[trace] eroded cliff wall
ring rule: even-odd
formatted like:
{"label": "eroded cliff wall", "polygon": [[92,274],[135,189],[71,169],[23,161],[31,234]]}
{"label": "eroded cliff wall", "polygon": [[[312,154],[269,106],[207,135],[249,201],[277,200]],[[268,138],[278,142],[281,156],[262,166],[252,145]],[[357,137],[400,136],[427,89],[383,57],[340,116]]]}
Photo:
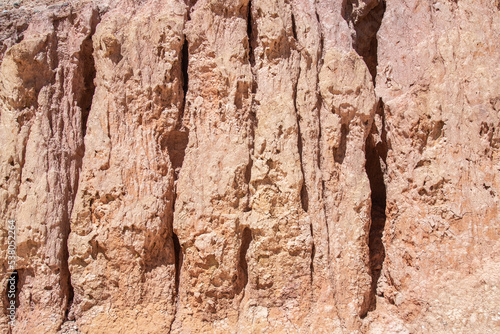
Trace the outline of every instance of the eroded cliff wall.
{"label": "eroded cliff wall", "polygon": [[[5,2],[0,17],[0,215],[2,227],[0,261],[3,272],[8,272],[8,220],[15,219],[17,231],[16,322],[14,327],[4,315],[0,323],[3,332],[22,333],[170,333],[418,333],[437,332],[492,333],[500,329],[500,253],[499,175],[500,167],[500,4],[495,0],[472,1],[284,0],[115,0],[55,2]],[[2,279],[3,306],[7,312],[6,274]]]}

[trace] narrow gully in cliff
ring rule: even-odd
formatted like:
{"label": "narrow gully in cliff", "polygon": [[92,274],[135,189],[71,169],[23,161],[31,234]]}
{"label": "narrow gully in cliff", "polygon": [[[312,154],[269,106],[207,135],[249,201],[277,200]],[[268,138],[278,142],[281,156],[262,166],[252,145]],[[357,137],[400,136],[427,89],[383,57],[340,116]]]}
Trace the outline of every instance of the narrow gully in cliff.
{"label": "narrow gully in cliff", "polygon": [[[81,122],[82,146],[77,155],[77,165],[78,169],[75,181],[75,185],[72,189],[72,202],[74,204],[78,188],[80,173],[82,166],[85,149],[83,140],[86,134],[87,128],[87,123],[95,92],[94,80],[96,76],[96,71],[93,54],[94,53],[92,38],[101,19],[101,16],[98,11],[94,10],[91,20],[90,27],[91,28],[89,36],[82,42],[79,54],[78,71],[80,71],[83,81],[83,88],[76,102],[81,111]],[[71,229],[70,220],[72,207],[65,218],[66,224],[66,232],[63,237],[63,256],[61,272],[62,275],[61,280],[66,280],[65,284],[67,288],[67,300],[65,314],[65,320],[70,320],[69,316],[74,297],[74,288],[71,281],[71,274],[68,261],[69,257],[68,240]]]}
{"label": "narrow gully in cliff", "polygon": [[343,16],[348,23],[351,29],[354,33],[352,42],[352,46],[365,62],[373,79],[374,85],[377,72],[377,67],[378,61],[377,57],[378,41],[376,36],[379,29],[385,12],[386,6],[385,0],[379,0],[377,5],[363,14],[353,13],[353,0],[348,0],[344,3]]}
{"label": "narrow gully in cliff", "polygon": [[[385,256],[385,247],[383,241],[383,236],[386,220],[386,200],[387,196],[384,178],[384,166],[386,162],[387,154],[387,146],[385,128],[385,122],[383,110],[384,106],[381,100],[377,108],[377,115],[382,119],[382,132],[378,134],[378,130],[374,123],[371,132],[366,141],[365,149],[366,161],[366,172],[369,179],[371,191],[371,223],[369,235],[369,255],[370,271],[372,278],[369,311],[375,310],[376,305],[376,293],[378,281],[380,277]],[[380,141],[376,142],[374,137],[379,137]]]}
{"label": "narrow gully in cliff", "polygon": [[[324,39],[323,32],[321,26],[321,22],[317,7],[315,4],[315,15],[316,19],[319,29],[319,47],[317,51],[318,62],[317,66],[316,81],[316,91],[320,90],[319,89],[319,75],[321,68],[323,65]],[[321,146],[322,140],[321,117],[321,111],[323,102],[321,94],[317,92],[316,111],[316,116],[318,120],[318,136],[316,144],[318,149],[316,157],[317,161],[317,166],[318,170],[321,170]],[[330,252],[330,233],[328,223],[325,221],[324,227],[326,232],[326,243],[327,247],[326,251],[326,255],[329,262]],[[325,198],[325,181],[321,179],[321,184],[320,195],[322,202],[322,211],[326,216],[326,209],[324,200]],[[315,255],[311,254],[311,273],[314,268],[313,260]],[[315,253],[315,248],[313,248]],[[311,227],[312,230],[312,224]]]}
{"label": "narrow gully in cliff", "polygon": [[175,261],[175,297],[177,297],[179,289],[180,279],[180,272],[182,267],[183,257],[182,249],[178,237],[174,232],[172,235],[174,249]]}
{"label": "narrow gully in cliff", "polygon": [[303,164],[303,141],[301,129],[300,124],[300,116],[298,112],[296,100],[297,98],[297,89],[298,79],[300,76],[300,66],[299,71],[297,78],[297,82],[295,82],[293,89],[293,97],[294,107],[296,115],[297,121],[297,128],[298,134],[297,132],[298,144],[297,142],[298,149],[300,166],[302,177],[302,184],[300,193],[301,205],[304,212],[308,212],[309,202],[309,196],[305,180],[305,176]]}
{"label": "narrow gully in cliff", "polygon": [[[253,69],[255,65],[255,62],[253,46],[254,41],[253,34],[253,27],[254,23],[252,17],[252,4],[251,0],[249,0],[247,7],[247,28],[248,50],[248,59],[251,66],[252,71],[252,75],[254,73]],[[254,93],[254,85],[252,85],[252,93]],[[255,80],[253,80],[253,83],[255,83]]]}
{"label": "narrow gully in cliff", "polygon": [[79,60],[82,65],[84,80],[84,88],[82,94],[80,98],[77,102],[82,111],[82,131],[84,137],[86,134],[87,126],[87,122],[90,111],[95,90],[94,80],[96,76],[96,71],[94,62],[93,53],[92,37],[95,31],[95,27],[92,28],[91,35],[83,41],[81,47],[80,56]]}
{"label": "narrow gully in cliff", "polygon": [[[253,111],[253,94],[255,94],[256,88],[256,84],[254,70],[255,62],[252,43],[254,43],[253,36],[252,6],[251,0],[249,0],[247,6],[247,44],[248,60],[252,77],[251,88],[251,97],[250,110],[248,118],[250,128],[251,138],[249,145],[249,161],[246,167],[245,174],[245,181],[249,186],[251,179],[251,173],[253,164],[253,160],[252,158],[254,146],[255,114]],[[234,291],[236,295],[241,295],[240,301],[244,298],[245,290],[248,283],[248,264],[246,258],[248,250],[253,239],[252,232],[249,227],[245,227],[241,233],[241,239],[240,248],[238,252],[239,259],[238,262],[236,281],[234,287]],[[251,210],[250,200],[248,206],[242,211],[247,212]]]}
{"label": "narrow gully in cliff", "polygon": [[293,38],[297,41],[298,41],[297,36],[296,26],[295,17],[292,11],[291,15],[292,27]]}
{"label": "narrow gully in cliff", "polygon": [[[367,312],[375,310],[376,306],[376,297],[378,281],[380,277],[385,256],[385,249],[383,241],[383,236],[386,220],[386,200],[387,196],[384,178],[384,170],[387,154],[387,145],[385,127],[384,106],[381,98],[376,108],[376,118],[380,117],[381,127],[377,128],[375,121],[365,142],[365,156],[366,160],[365,169],[369,180],[371,193],[371,222],[368,241],[369,251],[369,265],[372,281]],[[375,6],[364,13],[353,12],[353,0],[349,0],[344,3],[343,16],[354,33],[352,43],[354,49],[363,59],[371,75],[375,87],[378,61],[377,55],[378,43],[377,36],[386,8],[385,0],[380,0]]]}
{"label": "narrow gully in cliff", "polygon": [[238,296],[243,290],[243,293],[248,283],[248,264],[246,258],[247,252],[249,248],[250,244],[252,240],[252,235],[251,230],[246,226],[241,234],[241,242],[239,252],[238,274],[235,292]]}
{"label": "narrow gully in cliff", "polygon": [[313,242],[312,243],[311,253],[310,260],[310,279],[312,285],[314,281],[314,260],[316,252],[316,250],[314,240],[314,233],[312,223],[310,225],[310,231]]}
{"label": "narrow gully in cliff", "polygon": [[[166,147],[172,168],[174,169],[173,192],[171,203],[171,217],[169,227],[172,237],[174,256],[175,281],[174,286],[174,299],[175,309],[172,321],[170,324],[170,333],[177,316],[178,311],[180,280],[184,256],[180,240],[174,230],[174,220],[177,195],[177,181],[184,162],[186,150],[189,140],[189,131],[183,125],[183,120],[187,105],[186,104],[189,87],[189,43],[186,35],[184,35],[184,40],[180,56],[180,61],[183,98],[179,112],[178,122],[175,130],[173,131],[165,138],[166,142],[162,143],[162,147]],[[188,7],[185,25],[190,19],[190,9],[197,1],[187,1]]]}
{"label": "narrow gully in cliff", "polygon": [[184,37],[184,43],[182,48],[181,65],[183,88],[183,104],[181,112],[182,112],[181,116],[183,116],[184,111],[185,107],[186,99],[189,83],[188,71],[189,59],[189,43],[186,37]]}
{"label": "narrow gully in cliff", "polygon": [[[245,181],[248,186],[250,185],[252,174],[253,162],[252,155],[253,157],[255,132],[256,116],[254,110],[254,95],[257,89],[257,84],[255,78],[255,74],[254,70],[255,62],[253,45],[254,41],[252,14],[252,5],[251,0],[249,0],[247,6],[247,11],[246,15],[247,19],[247,30],[246,28],[247,36],[247,43],[248,61],[252,78],[251,85],[251,95],[250,110],[248,115],[248,119],[250,131],[249,153],[248,162],[245,172]],[[251,211],[251,202],[249,198],[246,208],[243,209],[243,212],[247,212]],[[250,190],[247,191],[250,195]]]}

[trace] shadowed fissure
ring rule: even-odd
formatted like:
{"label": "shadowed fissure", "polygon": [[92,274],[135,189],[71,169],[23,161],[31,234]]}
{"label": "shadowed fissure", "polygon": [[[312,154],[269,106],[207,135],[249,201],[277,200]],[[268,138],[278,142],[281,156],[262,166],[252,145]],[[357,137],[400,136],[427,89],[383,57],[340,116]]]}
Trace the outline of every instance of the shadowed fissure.
{"label": "shadowed fissure", "polygon": [[77,102],[79,107],[81,108],[82,116],[82,131],[84,137],[87,129],[87,121],[91,106],[95,90],[94,80],[96,76],[96,72],[93,55],[92,35],[93,35],[95,31],[95,27],[93,27],[91,35],[83,41],[82,45],[81,45],[80,62],[82,64],[84,80],[84,84],[83,91],[80,98]]}
{"label": "shadowed fissure", "polygon": [[174,192],[172,202],[172,221],[171,225],[174,248],[175,260],[175,296],[178,297],[181,268],[182,270],[183,255],[181,245],[177,235],[173,231],[173,216],[175,212],[175,206],[177,195],[176,183],[183,164],[187,146],[189,139],[189,132],[182,125],[183,118],[186,106],[186,98],[188,91],[189,84],[188,77],[189,55],[189,44],[185,35],[182,49],[181,62],[183,96],[182,108],[179,116],[177,129],[170,134],[167,139],[167,148],[171,163],[174,170]]}
{"label": "shadowed fissure", "polygon": [[[255,66],[255,61],[253,49],[253,42],[254,44],[253,35],[253,23],[254,23],[252,19],[252,5],[251,0],[248,2],[247,9],[247,30],[248,48],[248,52],[249,62],[253,70],[254,64]],[[252,92],[255,93],[254,88],[253,86],[252,88]],[[252,81],[255,83],[255,80]]]}
{"label": "shadowed fissure", "polygon": [[[255,74],[254,70],[255,62],[253,42],[255,42],[253,33],[252,8],[251,0],[249,0],[247,6],[246,21],[247,27],[246,26],[247,38],[247,60],[249,65],[252,78],[251,85],[251,96],[250,109],[248,114],[249,130],[249,136],[250,140],[249,145],[249,152],[248,163],[245,172],[245,181],[248,187],[251,181],[252,175],[253,160],[252,157],[254,149],[255,127],[257,122],[254,107],[254,95],[257,89],[257,83],[255,79]],[[251,211],[251,201],[249,200],[246,206],[243,210],[243,212],[247,212]]]}
{"label": "shadowed fissure", "polygon": [[[189,43],[186,35],[183,36],[184,40],[180,56],[180,64],[183,98],[178,118],[176,129],[165,138],[166,142],[161,146],[167,148],[168,155],[170,159],[171,165],[174,170],[173,190],[173,194],[171,202],[171,215],[169,225],[172,237],[174,256],[175,282],[173,299],[175,304],[175,309],[170,327],[170,331],[172,331],[172,327],[176,319],[178,311],[180,280],[184,256],[180,239],[174,231],[174,220],[177,195],[177,181],[184,162],[186,151],[189,141],[189,133],[188,129],[184,127],[183,122],[184,115],[187,107],[186,103],[189,86],[189,76],[188,72],[189,66]],[[190,10],[197,1],[186,1],[187,7],[188,5],[185,25],[190,19]]]}
{"label": "shadowed fissure", "polygon": [[376,79],[378,61],[377,56],[378,41],[376,36],[381,24],[383,16],[385,12],[386,6],[385,0],[378,0],[377,4],[371,9],[363,11],[355,10],[353,4],[359,2],[356,0],[344,0],[343,17],[348,23],[353,32],[352,37],[352,46],[365,62],[372,76],[374,84]]}
{"label": "shadowed fissure", "polygon": [[180,273],[182,265],[183,259],[183,255],[179,239],[175,233],[174,232],[172,237],[173,241],[174,250],[175,258],[175,290],[176,296],[178,295],[180,278]]}
{"label": "shadowed fissure", "polygon": [[252,234],[250,229],[247,226],[243,231],[241,235],[241,243],[239,252],[239,256],[238,275],[236,285],[236,294],[240,294],[245,288],[248,282],[248,266],[246,258],[247,252],[249,248],[250,244],[252,240]]}
{"label": "shadowed fissure", "polygon": [[[245,289],[248,283],[248,265],[246,257],[248,250],[253,239],[252,232],[249,227],[245,227],[240,235],[241,240],[239,252],[238,253],[239,257],[238,261],[237,274],[234,291],[236,295],[241,295],[242,299],[244,296]],[[254,74],[255,59],[253,49],[254,37],[253,32],[252,5],[251,0],[249,0],[247,6],[247,44],[248,59],[247,60],[251,68],[252,82],[252,94],[254,94],[256,88],[255,86],[256,82]],[[253,111],[253,96],[250,106],[248,121],[250,122],[250,131],[252,140],[249,146],[250,155],[249,158],[245,173],[245,182],[250,185],[253,162],[252,156],[254,147],[253,138],[254,138],[255,114]],[[251,206],[249,202],[247,206],[243,211],[247,212],[251,210]]]}
{"label": "shadowed fissure", "polygon": [[[377,128],[374,122],[365,144],[366,172],[369,180],[371,192],[371,224],[369,234],[369,264],[372,281],[367,312],[375,310],[378,281],[380,277],[385,256],[385,249],[383,241],[383,236],[386,220],[386,188],[384,180],[384,172],[387,154],[387,145],[385,127],[384,106],[381,99],[377,106],[376,115],[381,121],[381,128]],[[381,25],[386,6],[385,0],[379,0],[367,9],[355,6],[359,3],[353,0],[346,0],[344,5],[342,14],[352,31],[352,44],[357,53],[361,56],[366,64],[375,86],[378,65],[377,50],[378,46],[377,33]]]}
{"label": "shadowed fissure", "polygon": [[[75,180],[74,187],[71,189],[72,203],[74,203],[76,197],[85,149],[83,139],[86,135],[88,118],[92,104],[95,91],[94,80],[96,76],[96,71],[93,54],[94,50],[93,47],[92,38],[100,21],[100,16],[98,12],[94,11],[91,18],[91,30],[89,35],[82,43],[80,47],[78,67],[80,78],[83,82],[83,86],[81,91],[77,91],[79,95],[76,101],[81,113],[81,122],[82,144],[77,150],[76,159],[78,170]],[[74,297],[74,289],[71,280],[71,273],[69,270],[68,258],[69,260],[68,239],[71,229],[70,219],[72,208],[65,219],[66,223],[64,227],[65,231],[63,239],[63,254],[61,273],[61,279],[65,280],[67,297],[65,316],[65,320],[75,320],[70,316],[70,312]]]}
{"label": "shadowed fissure", "polygon": [[189,52],[189,45],[188,41],[186,37],[184,37],[184,42],[182,50],[181,63],[182,76],[183,84],[183,92],[184,96],[183,101],[183,110],[185,107],[186,97],[188,89],[189,84],[188,77]]}
{"label": "shadowed fissure", "polygon": [[[369,235],[369,249],[370,271],[372,278],[372,282],[369,307],[368,311],[373,311],[376,307],[376,302],[377,286],[381,273],[382,267],[385,257],[385,247],[382,239],[386,221],[386,188],[384,180],[384,168],[387,156],[387,149],[385,127],[385,121],[383,111],[384,106],[380,100],[377,110],[377,114],[382,118],[382,133],[379,133],[374,123],[371,132],[366,141],[365,149],[366,159],[366,171],[370,182],[372,207],[371,208],[371,225]],[[374,141],[376,136],[380,138],[379,142]]]}

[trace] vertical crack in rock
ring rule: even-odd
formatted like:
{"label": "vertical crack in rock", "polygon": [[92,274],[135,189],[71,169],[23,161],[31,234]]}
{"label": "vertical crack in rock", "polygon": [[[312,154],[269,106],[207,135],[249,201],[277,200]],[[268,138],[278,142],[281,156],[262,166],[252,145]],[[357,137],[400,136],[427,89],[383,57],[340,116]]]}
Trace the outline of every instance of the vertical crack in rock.
{"label": "vertical crack in rock", "polygon": [[[253,97],[256,92],[257,88],[257,83],[255,79],[255,75],[254,71],[255,61],[253,43],[254,43],[253,26],[254,22],[252,20],[252,5],[251,0],[249,0],[247,6],[247,44],[248,60],[250,67],[252,77],[251,88],[251,98],[249,114],[250,129],[249,140],[249,161],[246,167],[245,174],[245,181],[248,186],[251,180],[253,163],[253,159],[255,131],[256,117],[254,109],[254,103]],[[242,212],[247,212],[251,210],[251,204],[249,199],[247,206]],[[247,191],[250,193],[250,190]]]}
{"label": "vertical crack in rock", "polygon": [[[318,62],[317,66],[316,85],[317,89],[316,116],[318,120],[318,136],[316,144],[318,148],[317,151],[317,166],[318,170],[321,170],[321,150],[322,140],[321,111],[323,103],[322,97],[319,91],[319,74],[323,65],[324,39],[323,31],[319,27],[319,47],[317,52]],[[325,198],[326,186],[325,181],[322,179],[321,184],[320,195],[322,203],[322,209],[324,214],[326,214]],[[326,254],[327,258],[331,257],[330,256],[330,233],[328,223],[325,222],[326,242],[327,247]],[[318,26],[320,26],[321,22],[319,14],[317,5],[315,5],[315,15]]]}
{"label": "vertical crack in rock", "polygon": [[311,284],[313,284],[314,270],[314,259],[316,254],[315,254],[316,252],[314,240],[314,235],[313,226],[311,222],[310,227],[310,231],[313,242],[312,243],[311,255],[310,270],[310,276]]}
{"label": "vertical crack in rock", "polygon": [[305,178],[303,164],[303,150],[302,137],[300,129],[300,127],[298,124],[298,148],[300,161],[301,169],[303,180],[300,193],[301,203],[302,209],[306,212],[308,212],[309,202],[309,196],[305,181]]}
{"label": "vertical crack in rock", "polygon": [[79,100],[77,102],[82,111],[82,131],[84,137],[86,133],[86,128],[88,116],[90,111],[95,90],[94,80],[96,76],[96,71],[94,62],[93,53],[92,37],[95,31],[95,26],[93,26],[91,35],[83,41],[81,48],[80,58],[79,60],[82,64],[84,79],[84,89],[81,95]]}
{"label": "vertical crack in rock", "polygon": [[[387,147],[385,130],[384,107],[381,98],[376,111],[374,123],[365,143],[366,171],[369,180],[371,193],[371,224],[369,234],[369,265],[372,281],[367,312],[376,309],[376,294],[377,286],[385,256],[385,248],[382,240],[386,219],[386,188],[384,180],[384,173],[387,154]],[[377,54],[378,43],[377,38],[377,33],[381,25],[386,6],[385,0],[373,0],[361,1],[347,0],[344,4],[342,15],[349,25],[352,31],[352,44],[357,53],[362,57],[372,77],[374,86],[376,82],[377,68],[378,63]]]}
{"label": "vertical crack in rock", "polygon": [[[189,66],[189,43],[186,35],[184,35],[184,40],[180,56],[183,98],[179,114],[177,129],[169,134],[166,138],[166,143],[162,146],[167,148],[168,155],[173,169],[174,169],[173,189],[170,225],[174,250],[175,272],[174,302],[175,308],[172,321],[170,324],[170,332],[172,331],[172,327],[176,319],[179,309],[178,305],[180,296],[179,292],[181,271],[184,258],[182,247],[178,236],[174,231],[174,219],[177,196],[177,182],[184,160],[187,146],[189,142],[189,131],[183,125],[183,121],[186,109],[186,104],[189,85],[189,76],[188,72]],[[196,2],[192,0],[186,2],[187,10],[184,25],[190,20],[190,11]]]}
{"label": "vertical crack in rock", "polygon": [[236,294],[240,294],[245,288],[248,282],[248,264],[246,258],[247,252],[249,248],[250,244],[252,240],[252,235],[251,230],[247,227],[245,227],[241,235],[241,245],[239,251],[238,275],[236,283]]}
{"label": "vertical crack in rock", "polygon": [[254,72],[255,60],[253,46],[254,41],[253,34],[253,27],[254,23],[252,19],[252,5],[251,0],[248,2],[247,11],[247,27],[248,49],[248,54],[249,60],[254,78],[252,88],[252,93],[255,93],[256,89],[255,84],[255,77]]}
{"label": "vertical crack in rock", "polygon": [[347,145],[347,137],[349,133],[349,129],[347,124],[343,123],[341,127],[341,138],[339,147],[335,150],[334,155],[334,159],[336,163],[342,164],[345,157]]}
{"label": "vertical crack in rock", "polygon": [[173,232],[172,236],[174,248],[175,260],[175,298],[177,298],[179,289],[180,275],[183,259],[183,255],[181,247],[180,242],[177,235]]}
{"label": "vertical crack in rock", "polygon": [[[370,300],[369,311],[375,310],[376,304],[376,293],[378,280],[381,274],[382,267],[385,257],[385,248],[382,239],[386,221],[386,188],[384,180],[384,172],[388,150],[386,140],[385,123],[382,100],[380,100],[377,110],[376,118],[371,131],[367,138],[365,147],[366,161],[366,172],[370,181],[372,207],[371,208],[371,225],[369,235],[369,255],[370,271],[372,278],[372,283],[370,295]],[[377,120],[381,121],[377,128]]]}
{"label": "vertical crack in rock", "polygon": [[167,138],[165,143],[174,173],[174,188],[171,202],[172,208],[172,214],[170,228],[172,231],[172,238],[174,249],[175,271],[175,293],[174,298],[177,302],[179,294],[180,276],[182,267],[183,257],[182,250],[178,236],[173,231],[173,222],[175,210],[175,205],[177,197],[177,192],[176,185],[178,177],[184,161],[185,153],[188,142],[188,132],[186,131],[174,130],[176,131],[171,132]]}
{"label": "vertical crack in rock", "polygon": [[[297,76],[297,80],[294,85],[293,99],[295,112],[296,112],[297,122],[297,128],[298,132],[297,136],[298,140],[298,151],[299,155],[301,172],[302,176],[302,184],[300,193],[301,203],[302,209],[306,212],[308,211],[309,201],[309,197],[307,188],[305,180],[305,176],[303,162],[303,141],[302,134],[300,126],[300,117],[297,106],[297,91],[298,79],[300,76],[300,66],[299,68],[299,72]],[[293,15],[292,13],[292,20],[294,23]],[[293,37],[296,38],[296,35]]]}
{"label": "vertical crack in rock", "polygon": [[370,72],[375,83],[378,60],[377,59],[377,54],[378,42],[376,36],[381,24],[386,7],[385,0],[368,0],[362,1],[346,0],[343,10],[343,17],[348,23],[353,32],[352,39],[352,44],[357,53],[363,58]]}
{"label": "vertical crack in rock", "polygon": [[[79,79],[83,82],[74,82],[74,91],[80,93],[76,101],[81,113],[81,143],[77,149],[76,162],[77,168],[75,182],[71,190],[72,203],[74,203],[77,193],[82,162],[85,150],[84,143],[84,138],[86,134],[88,117],[92,104],[95,91],[95,87],[94,80],[96,76],[96,71],[93,54],[94,52],[92,38],[101,19],[99,12],[94,10],[91,18],[90,27],[90,35],[81,43],[78,59],[78,65]],[[70,208],[67,217],[63,220],[66,222],[64,228],[65,232],[63,238],[63,255],[61,273],[61,279],[66,279],[67,291],[67,300],[65,314],[65,321],[74,319],[70,312],[74,297],[74,288],[71,281],[71,274],[68,262],[69,258],[68,239],[71,232],[71,227],[70,220],[72,208]]]}
{"label": "vertical crack in rock", "polygon": [[189,84],[188,70],[189,62],[189,43],[185,35],[184,38],[184,42],[182,50],[181,61],[182,78],[183,82],[183,94],[184,92],[181,118],[181,120],[184,113],[185,106],[187,93]]}
{"label": "vertical crack in rock", "polygon": [[293,37],[296,41],[298,40],[297,36],[296,25],[295,18],[293,12],[291,13],[292,29]]}

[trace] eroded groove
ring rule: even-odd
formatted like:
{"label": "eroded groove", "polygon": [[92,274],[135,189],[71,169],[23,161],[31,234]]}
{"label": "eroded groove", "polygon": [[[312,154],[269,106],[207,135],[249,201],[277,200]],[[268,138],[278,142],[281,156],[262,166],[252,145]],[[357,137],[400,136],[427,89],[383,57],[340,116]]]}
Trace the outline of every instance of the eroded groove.
{"label": "eroded groove", "polygon": [[[177,195],[177,181],[183,165],[187,146],[189,142],[189,131],[183,126],[183,121],[187,106],[187,99],[189,88],[189,42],[185,34],[181,54],[180,64],[183,96],[179,112],[178,122],[175,130],[171,132],[163,138],[161,145],[162,149],[167,149],[168,155],[174,172],[171,202],[171,214],[169,218],[169,228],[171,232],[174,251],[175,281],[173,301],[175,305],[175,309],[169,332],[171,332],[177,317],[180,296],[179,292],[180,288],[180,280],[183,262],[183,253],[181,243],[176,233],[174,233],[174,219]],[[191,19],[190,14],[192,7],[196,4],[196,0],[186,0],[187,10],[185,25]]]}
{"label": "eroded groove", "polygon": [[316,5],[315,7],[315,14],[318,25],[320,41],[319,48],[317,56],[318,56],[318,74],[319,72],[320,67],[321,69],[323,59],[322,54],[323,56],[324,44],[324,38],[322,29],[321,22],[317,9]]}
{"label": "eroded groove", "polygon": [[294,106],[296,110],[297,116],[297,123],[298,135],[297,133],[298,141],[298,149],[300,165],[302,176],[302,183],[300,195],[302,209],[306,212],[308,212],[309,200],[309,196],[307,188],[304,170],[303,163],[303,143],[302,134],[300,128],[300,123],[299,119],[300,117],[297,111],[296,100],[296,91],[297,87],[295,85],[294,98]]}
{"label": "eroded groove", "polygon": [[177,180],[179,174],[182,167],[184,161],[185,153],[188,144],[189,138],[189,134],[187,130],[183,129],[184,130],[175,130],[171,132],[164,138],[162,144],[161,142],[162,149],[166,148],[171,162],[172,167],[175,172],[174,176],[174,180]]}
{"label": "eroded groove", "polygon": [[[248,2],[247,17],[247,28],[248,50],[248,59],[250,64],[252,68],[252,71],[255,64],[254,50],[253,43],[254,43],[253,36],[253,25],[254,23],[252,19],[252,5],[251,0]],[[252,92],[255,93],[254,88],[253,86],[252,88]]]}
{"label": "eroded groove", "polygon": [[84,40],[81,47],[80,58],[79,60],[82,65],[83,63],[82,69],[84,82],[83,83],[83,89],[80,97],[77,102],[78,106],[81,108],[82,116],[82,132],[84,137],[86,135],[87,125],[88,116],[90,111],[95,90],[94,80],[96,75],[95,65],[94,62],[93,55],[92,34],[86,39]]}
{"label": "eroded groove", "polygon": [[252,239],[252,234],[250,229],[247,226],[243,231],[241,235],[241,242],[239,252],[238,275],[236,281],[235,292],[238,296],[245,288],[248,282],[248,264],[246,258],[247,253]]}
{"label": "eroded groove", "polygon": [[374,84],[375,82],[378,61],[377,54],[378,42],[376,36],[381,24],[386,7],[385,0],[378,0],[376,5],[371,8],[356,8],[357,1],[351,0],[347,0],[344,5],[343,12],[343,16],[353,31],[353,35],[352,44],[357,53],[363,58],[372,76]]}
{"label": "eroded groove", "polygon": [[[86,135],[88,118],[92,104],[95,91],[94,80],[96,76],[96,71],[93,54],[93,47],[92,38],[101,19],[99,12],[94,10],[90,22],[91,27],[89,36],[83,41],[80,47],[78,68],[80,79],[84,82],[74,83],[73,90],[80,94],[77,98],[76,105],[80,108],[81,116],[81,135],[82,141],[81,145],[77,150],[76,160],[77,169],[77,173],[74,184],[70,190],[70,195],[73,203],[75,202],[79,181],[83,158],[85,151],[84,143],[83,139]],[[71,307],[73,303],[74,295],[74,288],[71,281],[71,274],[68,262],[69,258],[68,239],[71,232],[71,227],[70,220],[72,207],[64,218],[66,224],[63,228],[64,232],[63,237],[63,257],[61,265],[61,276],[62,286],[65,286],[67,300],[64,320],[74,320],[71,314]]]}
{"label": "eroded groove", "polygon": [[[369,179],[371,194],[371,223],[369,235],[369,264],[372,280],[368,311],[376,309],[376,300],[377,286],[385,256],[385,248],[382,240],[386,219],[386,189],[384,179],[384,173],[387,154],[387,144],[385,130],[384,107],[380,99],[376,112],[376,118],[380,117],[382,127],[378,128],[375,121],[365,144],[366,172]],[[357,53],[362,57],[372,77],[373,84],[376,84],[377,67],[378,63],[377,52],[378,45],[377,33],[381,25],[386,6],[385,0],[366,2],[364,6],[360,6],[358,1],[348,0],[344,2],[342,14],[353,32],[352,38],[352,44]]]}
{"label": "eroded groove", "polygon": [[184,113],[186,98],[188,90],[189,84],[188,68],[189,66],[189,43],[185,35],[184,38],[184,43],[182,48],[181,63],[182,78],[183,86],[183,100],[182,113]]}
{"label": "eroded groove", "polygon": [[340,164],[342,164],[345,157],[347,146],[347,137],[349,133],[349,129],[347,125],[342,123],[341,128],[341,138],[340,142],[339,147],[335,149],[334,156],[334,161]]}
{"label": "eroded groove", "polygon": [[174,233],[173,232],[172,237],[174,247],[175,263],[175,295],[177,298],[179,290],[180,276],[183,260],[183,255],[182,250],[178,236]]}
{"label": "eroded groove", "polygon": [[378,130],[374,121],[371,132],[366,141],[366,168],[366,172],[370,182],[372,207],[371,208],[371,225],[369,235],[369,249],[370,271],[372,278],[372,283],[370,297],[370,305],[368,310],[371,311],[376,308],[376,293],[378,281],[380,277],[385,256],[385,248],[383,242],[383,236],[386,220],[386,200],[387,196],[384,178],[384,172],[388,149],[387,145],[385,129],[385,123],[382,100],[380,101],[377,110],[377,116],[381,118],[382,128]]}
{"label": "eroded groove", "polygon": [[313,242],[312,245],[310,263],[310,277],[311,283],[313,283],[314,273],[314,262],[316,250],[315,248],[314,237],[314,233],[312,224],[310,224],[310,231]]}
{"label": "eroded groove", "polygon": [[[254,146],[255,132],[255,126],[257,122],[256,115],[254,109],[254,95],[257,90],[257,84],[254,71],[255,61],[253,43],[254,43],[253,36],[252,5],[251,0],[248,1],[247,8],[247,42],[248,62],[250,66],[251,82],[250,109],[248,114],[249,130],[249,136],[250,140],[249,145],[249,152],[248,163],[245,172],[245,181],[247,185],[250,185],[252,175]],[[250,198],[247,204],[243,211],[246,212],[252,211]],[[250,196],[250,189],[248,189],[248,196]]]}
{"label": "eroded groove", "polygon": [[297,35],[296,24],[295,18],[293,12],[291,15],[292,26],[292,30],[293,36],[296,41],[298,41]]}

